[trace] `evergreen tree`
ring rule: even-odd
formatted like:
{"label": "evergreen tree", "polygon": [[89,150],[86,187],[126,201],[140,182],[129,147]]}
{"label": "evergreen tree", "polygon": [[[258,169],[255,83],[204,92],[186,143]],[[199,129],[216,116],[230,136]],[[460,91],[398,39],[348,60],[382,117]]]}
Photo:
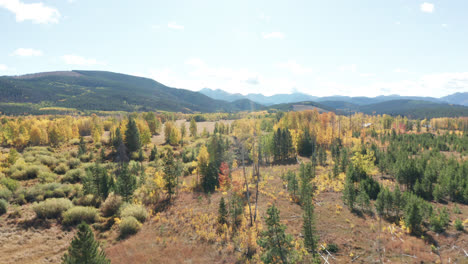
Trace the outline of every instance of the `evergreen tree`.
{"label": "evergreen tree", "polygon": [[258,241],[258,243],[264,250],[264,254],[260,257],[264,263],[287,263],[291,262],[291,258],[294,252],[294,248],[292,242],[292,237],[285,233],[286,226],[280,223],[279,211],[275,205],[271,205],[267,210],[267,216],[265,220],[268,229],[261,233],[261,237]]}
{"label": "evergreen tree", "polygon": [[196,122],[194,118],[192,118],[190,122],[190,128],[189,128],[191,136],[194,137],[198,136],[197,135],[197,126]]}
{"label": "evergreen tree", "polygon": [[123,163],[117,171],[117,175],[116,190],[119,195],[121,195],[126,202],[130,201],[131,198],[137,186],[137,181],[136,176],[129,172],[128,163]]}
{"label": "evergreen tree", "polygon": [[347,205],[350,210],[353,210],[356,199],[356,192],[354,184],[354,182],[350,173],[348,173],[350,170],[348,169],[347,173],[346,177],[345,182],[343,193],[343,202]]}
{"label": "evergreen tree", "polygon": [[125,133],[125,144],[128,150],[128,151],[133,152],[138,151],[141,147],[140,134],[137,125],[135,121],[132,117],[129,117],[129,119]]}
{"label": "evergreen tree", "polygon": [[415,233],[420,230],[420,228],[422,221],[422,217],[418,203],[417,198],[415,197],[410,197],[408,201],[408,203],[405,209],[405,214],[404,219],[405,225],[409,228],[412,233]]}
{"label": "evergreen tree", "polygon": [[172,195],[175,194],[176,189],[178,184],[178,176],[179,178],[181,172],[179,164],[176,161],[172,149],[168,149],[168,150],[164,158],[164,177],[165,185],[164,187],[168,195],[170,200],[172,199]]}
{"label": "evergreen tree", "polygon": [[110,264],[110,260],[108,260],[106,256],[104,251],[100,248],[100,244],[95,240],[93,232],[90,227],[90,226],[83,222],[78,227],[78,231],[72,241],[67,253],[66,253],[62,259],[62,263],[65,264]]}
{"label": "evergreen tree", "polygon": [[156,160],[158,152],[157,149],[156,145],[154,145],[151,151],[150,155],[149,160],[152,161]]}
{"label": "evergreen tree", "polygon": [[184,140],[186,133],[186,129],[185,122],[182,122],[180,126],[181,143],[182,147],[184,144]]}
{"label": "evergreen tree", "polygon": [[87,151],[86,145],[84,141],[84,139],[81,135],[80,138],[80,140],[78,148],[78,155],[79,157],[86,153]]}
{"label": "evergreen tree", "polygon": [[105,167],[103,167],[97,163],[94,164],[87,169],[87,174],[83,181],[83,189],[86,194],[93,194],[100,197],[104,200],[106,199],[111,190],[111,177],[109,176]]}
{"label": "evergreen tree", "polygon": [[220,204],[219,202],[218,218],[218,222],[220,225],[227,224],[228,211],[227,210],[225,202],[224,197],[221,197]]}
{"label": "evergreen tree", "polygon": [[115,131],[115,135],[114,135],[112,143],[116,151],[119,147],[123,142],[121,131],[119,127],[117,127]]}
{"label": "evergreen tree", "polygon": [[304,192],[308,194],[302,199],[303,217],[304,244],[305,248],[310,252],[315,253],[317,245],[316,231],[315,227],[314,214],[314,208],[312,200],[312,196],[310,184],[309,182],[306,186]]}

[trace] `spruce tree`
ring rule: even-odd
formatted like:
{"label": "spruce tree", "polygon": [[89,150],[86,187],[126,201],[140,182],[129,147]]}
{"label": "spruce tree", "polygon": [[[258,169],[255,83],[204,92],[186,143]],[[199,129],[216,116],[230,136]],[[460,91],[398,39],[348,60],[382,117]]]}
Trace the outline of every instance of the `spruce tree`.
{"label": "spruce tree", "polygon": [[156,159],[158,153],[156,145],[154,145],[152,150],[151,151],[149,159],[151,161],[157,160]]}
{"label": "spruce tree", "polygon": [[314,217],[314,208],[312,200],[312,196],[310,184],[311,183],[307,183],[304,192],[309,194],[304,197],[302,202],[303,204],[303,223],[304,241],[304,245],[306,249],[314,254],[317,246],[317,239],[315,233],[316,233]]}
{"label": "spruce tree", "polygon": [[194,137],[198,136],[197,135],[197,126],[196,122],[194,118],[192,118],[190,122],[190,128],[189,128],[191,136]]}
{"label": "spruce tree", "polygon": [[258,243],[264,250],[264,254],[260,257],[264,263],[287,263],[291,262],[291,258],[294,248],[292,242],[292,237],[285,233],[286,226],[280,223],[279,211],[275,205],[271,205],[267,210],[267,216],[265,220],[266,221],[267,229],[261,233],[261,237],[258,241]]}
{"label": "spruce tree", "polygon": [[108,264],[111,262],[107,258],[104,251],[100,248],[100,244],[95,240],[93,232],[90,227],[90,226],[83,222],[78,227],[78,231],[71,243],[67,253],[66,253],[62,259],[62,264]]}
{"label": "spruce tree", "polygon": [[343,201],[350,210],[353,210],[356,199],[356,192],[354,184],[354,182],[352,179],[351,175],[348,173],[347,172],[343,193],[343,197],[342,195]]}
{"label": "spruce tree", "polygon": [[169,200],[171,200],[173,194],[175,194],[176,188],[178,184],[178,178],[180,175],[180,167],[178,163],[176,161],[174,157],[173,151],[169,148],[164,158],[164,174],[165,188],[169,197]]}
{"label": "spruce tree", "polygon": [[221,201],[220,199],[218,214],[219,214],[218,218],[218,222],[220,225],[227,224],[228,211],[227,210],[225,202],[224,197],[221,197]]}
{"label": "spruce tree", "polygon": [[140,134],[137,125],[135,121],[132,117],[130,117],[127,125],[127,129],[125,132],[125,136],[126,136],[125,140],[125,144],[128,150],[128,151],[133,152],[138,151],[141,147]]}
{"label": "spruce tree", "polygon": [[130,172],[128,167],[128,163],[123,163],[120,168],[117,172],[117,176],[116,189],[117,193],[121,195],[126,202],[128,202],[131,198],[137,186],[137,180],[135,176],[131,173]]}
{"label": "spruce tree", "polygon": [[81,135],[80,137],[80,140],[78,148],[78,156],[81,156],[87,152],[86,143],[85,145],[84,139]]}

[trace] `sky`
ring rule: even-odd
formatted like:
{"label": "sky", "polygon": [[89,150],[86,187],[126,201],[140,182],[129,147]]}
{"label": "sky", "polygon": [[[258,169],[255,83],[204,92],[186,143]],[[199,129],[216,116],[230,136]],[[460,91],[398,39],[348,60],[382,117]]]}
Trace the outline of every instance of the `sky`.
{"label": "sky", "polygon": [[261,93],[267,95],[282,93],[301,92],[317,96],[345,95],[350,96],[373,96],[394,94],[439,97],[458,92],[468,92],[468,0],[320,0],[264,0],[209,1],[205,0],[181,1],[133,0],[0,0],[0,75],[17,75],[39,72],[63,70],[104,70],[148,77],[171,87],[198,90],[203,88],[220,89],[233,93]]}

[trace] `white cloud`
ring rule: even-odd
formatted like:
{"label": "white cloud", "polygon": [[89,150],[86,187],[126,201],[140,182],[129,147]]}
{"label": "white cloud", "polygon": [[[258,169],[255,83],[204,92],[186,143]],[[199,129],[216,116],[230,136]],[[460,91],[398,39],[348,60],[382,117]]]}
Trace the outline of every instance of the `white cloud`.
{"label": "white cloud", "polygon": [[13,55],[23,57],[41,56],[43,55],[42,51],[40,50],[33,49],[29,48],[17,48],[13,53]]}
{"label": "white cloud", "polygon": [[305,67],[301,65],[294,61],[291,60],[284,63],[280,63],[276,65],[279,67],[288,70],[294,74],[300,75],[313,73],[315,71],[311,68]]}
{"label": "white cloud", "polygon": [[282,39],[284,38],[284,34],[281,32],[272,32],[268,33],[262,33],[262,37],[265,39],[274,39],[272,38]]}
{"label": "white cloud", "polygon": [[184,26],[182,25],[180,25],[174,22],[169,22],[168,24],[168,28],[179,30],[183,30],[184,28]]}
{"label": "white cloud", "polygon": [[16,22],[22,22],[30,19],[33,23],[43,24],[52,23],[58,23],[60,17],[60,13],[57,9],[53,7],[45,6],[42,2],[34,3],[24,3],[19,0],[0,0],[0,7],[5,8],[10,11],[16,15]]}
{"label": "white cloud", "polygon": [[398,21],[394,23],[397,25],[401,25],[401,23],[402,22]]}
{"label": "white cloud", "polygon": [[74,55],[63,55],[62,58],[66,64],[73,65],[83,65],[81,66],[88,65],[104,65],[104,63],[100,62],[95,59],[91,58],[85,58],[80,56]]}
{"label": "white cloud", "polygon": [[5,65],[3,64],[0,64],[0,71],[5,71],[9,68]]}
{"label": "white cloud", "polygon": [[420,8],[422,12],[429,13],[433,13],[434,9],[434,4],[425,2],[422,4],[421,4]]}
{"label": "white cloud", "polygon": [[440,25],[443,27],[447,27],[449,25],[445,24]]}
{"label": "white cloud", "polygon": [[338,70],[345,72],[350,72],[354,73],[357,72],[357,65],[355,64],[351,64],[347,65],[343,65],[339,66]]}

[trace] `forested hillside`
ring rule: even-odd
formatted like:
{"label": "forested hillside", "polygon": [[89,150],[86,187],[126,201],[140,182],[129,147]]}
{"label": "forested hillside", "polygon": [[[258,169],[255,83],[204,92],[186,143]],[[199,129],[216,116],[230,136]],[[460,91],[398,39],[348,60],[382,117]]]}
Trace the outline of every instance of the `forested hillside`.
{"label": "forested hillside", "polygon": [[[140,111],[159,110],[185,112],[211,112],[222,111],[226,112],[244,110],[252,110],[252,105],[241,103],[232,104],[224,101],[215,100],[197,92],[181,89],[170,88],[151,79],[110,72],[94,71],[73,71],[71,72],[55,72],[35,74],[13,77],[0,77],[0,111],[7,114],[15,114],[30,113],[34,114],[47,113],[51,107],[58,108],[67,108],[71,110],[132,111]],[[58,109],[63,111],[68,109]]]}

